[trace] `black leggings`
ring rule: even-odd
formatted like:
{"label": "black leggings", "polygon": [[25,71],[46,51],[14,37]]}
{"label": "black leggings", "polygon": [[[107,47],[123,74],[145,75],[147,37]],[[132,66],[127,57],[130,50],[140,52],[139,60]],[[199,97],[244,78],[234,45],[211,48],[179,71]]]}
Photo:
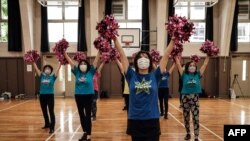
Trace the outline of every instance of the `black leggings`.
{"label": "black leggings", "polygon": [[[45,123],[46,128],[47,127],[51,127],[49,128],[54,129],[55,125],[55,121],[54,106],[54,94],[40,94],[40,103],[43,114],[44,119]],[[49,119],[47,107],[49,109],[50,119],[49,121]]]}
{"label": "black leggings", "polygon": [[91,114],[92,102],[94,94],[84,94],[86,95],[82,94],[78,94],[76,95],[75,96],[76,103],[77,105],[78,111],[80,118],[80,120],[83,131],[87,133],[87,135],[91,135],[92,124],[91,119]]}
{"label": "black leggings", "polygon": [[95,94],[93,98],[92,107],[92,111],[91,109],[92,113],[92,116],[95,117],[96,117],[97,107],[98,91],[95,90]]}
{"label": "black leggings", "polygon": [[159,141],[159,135],[157,136],[143,137],[131,136],[132,140],[133,141]]}
{"label": "black leggings", "polygon": [[[160,111],[162,115],[165,111],[165,115],[166,114],[168,113],[168,102],[169,92],[169,88],[159,88],[158,91],[158,97],[160,105]],[[164,106],[163,108],[163,104],[164,102]],[[165,110],[164,109],[165,106]]]}
{"label": "black leggings", "polygon": [[124,94],[124,98],[127,109],[127,113],[129,110],[129,94]]}

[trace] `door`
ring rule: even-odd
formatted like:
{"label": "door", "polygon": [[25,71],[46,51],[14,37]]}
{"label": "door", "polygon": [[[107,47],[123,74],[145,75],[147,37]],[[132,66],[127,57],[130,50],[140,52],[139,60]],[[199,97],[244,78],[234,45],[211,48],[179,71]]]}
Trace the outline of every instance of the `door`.
{"label": "door", "polygon": [[231,71],[231,88],[233,88],[237,96],[241,96],[239,97],[246,96],[250,96],[249,89],[250,91],[249,75],[250,75],[249,71],[250,57],[234,57],[232,58]]}

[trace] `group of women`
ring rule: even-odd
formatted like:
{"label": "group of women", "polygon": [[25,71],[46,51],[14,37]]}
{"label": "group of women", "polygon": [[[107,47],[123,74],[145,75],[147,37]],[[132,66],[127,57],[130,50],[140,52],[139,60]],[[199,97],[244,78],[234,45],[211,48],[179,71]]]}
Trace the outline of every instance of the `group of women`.
{"label": "group of women", "polygon": [[[138,52],[133,61],[133,67],[129,65],[129,62],[117,38],[113,39],[116,48],[120,54],[120,61],[116,61],[119,67],[126,79],[128,92],[127,90],[126,94],[130,94],[126,101],[128,111],[127,134],[131,135],[132,141],[159,141],[161,132],[159,119],[162,115],[166,120],[168,117],[168,108],[167,104],[168,96],[168,79],[174,68],[176,65],[182,80],[181,98],[183,110],[183,114],[186,131],[186,135],[183,139],[187,140],[191,139],[190,126],[190,112],[192,113],[193,117],[195,141],[199,141],[199,93],[201,93],[201,84],[200,80],[205,70],[210,57],[206,57],[205,61],[199,71],[195,62],[188,62],[183,70],[178,56],[174,58],[174,63],[170,69],[166,70],[170,54],[174,47],[174,40],[173,38],[165,50],[163,55],[157,67],[153,67],[155,66],[149,53],[145,51]],[[96,101],[98,90],[97,80],[100,75],[100,71],[104,64],[103,63],[98,67],[100,55],[97,55],[92,65],[90,65],[88,61],[84,60],[75,65],[66,52],[64,55],[71,66],[72,72],[75,76],[75,99],[78,110],[81,125],[84,132],[82,138],[78,141],[90,141],[91,139],[92,124],[91,119],[91,111],[94,120],[96,115]],[[53,68],[48,65],[44,66],[42,73],[37,67],[35,63],[33,64],[37,73],[40,78],[40,100],[45,122],[44,128],[50,128],[50,133],[54,132],[55,123],[54,106],[54,83],[58,74],[59,66],[53,75]],[[48,119],[47,107],[49,108],[50,120]],[[160,100],[160,111],[158,104],[158,96]],[[165,111],[163,106],[165,100]]]}

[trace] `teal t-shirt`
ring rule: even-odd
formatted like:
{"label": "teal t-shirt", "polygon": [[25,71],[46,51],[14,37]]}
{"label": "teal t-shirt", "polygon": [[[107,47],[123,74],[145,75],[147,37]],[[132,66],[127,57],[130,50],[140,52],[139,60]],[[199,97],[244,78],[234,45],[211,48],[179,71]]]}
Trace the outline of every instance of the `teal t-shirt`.
{"label": "teal t-shirt", "polygon": [[182,79],[183,85],[182,89],[181,94],[185,95],[190,94],[200,94],[202,92],[201,89],[201,81],[200,83],[201,76],[200,72],[198,72],[195,74],[188,74],[184,72],[182,75]]}
{"label": "teal t-shirt", "polygon": [[74,65],[74,69],[73,67],[72,72],[75,76],[75,94],[94,94],[93,77],[95,73],[96,70],[95,69],[93,66],[91,66],[89,71],[86,73],[81,72],[76,65],[75,67]]}
{"label": "teal t-shirt", "polygon": [[56,79],[56,76],[54,74],[50,75],[46,75],[45,73],[41,73],[40,78],[40,94],[54,94],[54,83]]}

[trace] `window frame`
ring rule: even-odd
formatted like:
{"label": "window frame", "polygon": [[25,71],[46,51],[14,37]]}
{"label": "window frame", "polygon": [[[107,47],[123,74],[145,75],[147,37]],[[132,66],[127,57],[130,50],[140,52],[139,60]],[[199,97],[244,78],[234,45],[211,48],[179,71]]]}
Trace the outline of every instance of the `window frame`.
{"label": "window frame", "polygon": [[[249,8],[248,15],[248,19],[241,19],[239,16],[239,12],[238,15],[238,20],[237,31],[239,32],[239,27],[238,29],[240,23],[241,24],[248,24],[249,31],[248,32],[249,34],[247,38],[248,38],[248,41],[240,41],[239,38],[239,34],[237,36],[237,40],[239,44],[249,44],[250,42],[250,0],[248,0],[248,10]],[[247,33],[246,30],[245,32]],[[246,37],[245,35],[244,37]],[[240,1],[239,2],[240,4]]]}
{"label": "window frame", "polygon": [[[64,29],[65,25],[63,24],[68,23],[74,23],[78,24],[78,19],[65,19],[65,8],[70,6],[65,6],[65,3],[66,2],[62,1],[62,6],[59,7],[63,7],[62,8],[61,13],[62,11],[62,19],[48,19],[48,24],[51,23],[62,23],[63,25],[63,33],[62,37],[65,37],[65,27]],[[75,42],[68,41],[71,43],[77,43],[77,41]],[[51,42],[49,38],[49,43],[54,43],[56,42]],[[50,6],[53,7],[58,7],[58,6]],[[48,35],[49,33],[49,27],[48,29]],[[70,7],[72,7],[71,5]]]}
{"label": "window frame", "polygon": [[[0,0],[0,24],[2,23],[6,23],[8,27],[8,17],[7,19],[3,19],[2,16],[2,0]],[[0,43],[7,43],[8,42],[8,38],[7,36],[7,41],[5,42],[6,41],[2,41],[0,40]],[[1,32],[2,30],[0,25],[0,38],[2,37]],[[8,4],[8,3],[7,2],[7,4]],[[7,30],[7,32],[8,32],[8,31]]]}

